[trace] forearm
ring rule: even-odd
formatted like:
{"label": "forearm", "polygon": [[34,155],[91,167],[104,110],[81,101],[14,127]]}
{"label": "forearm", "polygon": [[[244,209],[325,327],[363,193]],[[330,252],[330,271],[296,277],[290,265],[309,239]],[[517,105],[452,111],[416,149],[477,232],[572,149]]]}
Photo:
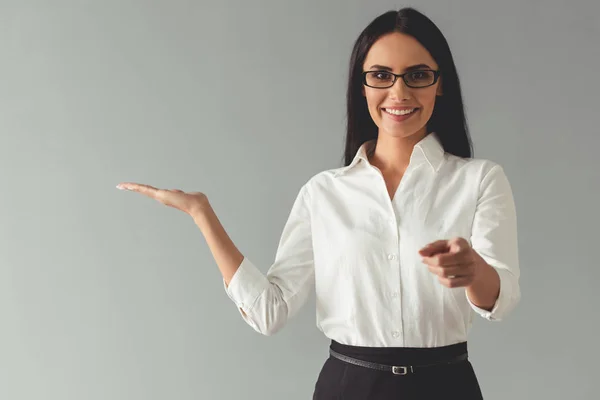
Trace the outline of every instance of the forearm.
{"label": "forearm", "polygon": [[477,255],[477,271],[473,283],[466,289],[468,297],[475,306],[490,311],[492,310],[498,298],[500,291],[500,278],[496,270],[481,258],[481,256]]}
{"label": "forearm", "polygon": [[194,221],[201,231],[220,271],[224,279],[226,285],[229,285],[230,281],[237,271],[244,258],[243,254],[239,251],[225,230],[210,204],[207,202],[201,208],[191,214]]}

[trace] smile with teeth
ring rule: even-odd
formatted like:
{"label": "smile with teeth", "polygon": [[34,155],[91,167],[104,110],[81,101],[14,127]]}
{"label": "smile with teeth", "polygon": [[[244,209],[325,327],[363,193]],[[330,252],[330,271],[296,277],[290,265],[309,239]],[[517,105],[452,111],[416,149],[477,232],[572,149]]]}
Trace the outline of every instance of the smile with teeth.
{"label": "smile with teeth", "polygon": [[390,114],[395,115],[407,115],[417,110],[417,108],[401,110],[395,109],[389,109],[383,108],[382,110]]}

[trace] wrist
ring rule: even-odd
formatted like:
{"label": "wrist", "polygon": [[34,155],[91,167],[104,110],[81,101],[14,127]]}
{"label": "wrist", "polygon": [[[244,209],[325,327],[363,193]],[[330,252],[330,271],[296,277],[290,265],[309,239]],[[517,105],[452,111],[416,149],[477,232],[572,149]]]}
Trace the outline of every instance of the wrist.
{"label": "wrist", "polygon": [[485,281],[485,277],[489,272],[488,268],[492,268],[480,255],[475,252],[475,265],[473,277],[473,280],[469,286],[469,288],[475,287],[481,283],[479,282]]}
{"label": "wrist", "polygon": [[192,208],[189,213],[192,218],[196,221],[202,221],[206,219],[209,214],[212,210],[211,206],[207,198],[206,198],[196,204]]}

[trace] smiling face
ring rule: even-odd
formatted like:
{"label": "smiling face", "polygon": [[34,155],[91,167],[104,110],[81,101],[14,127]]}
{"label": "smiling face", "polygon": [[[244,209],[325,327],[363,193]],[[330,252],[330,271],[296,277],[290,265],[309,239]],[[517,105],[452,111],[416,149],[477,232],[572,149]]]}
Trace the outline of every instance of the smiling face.
{"label": "smiling face", "polygon": [[[436,96],[441,94],[441,79],[431,86],[420,88],[409,88],[402,79],[398,78],[391,88],[375,88],[363,85],[363,93],[366,98],[369,112],[374,122],[379,127],[379,135],[388,135],[393,137],[426,136],[426,125],[433,112]],[[363,71],[382,71],[380,75],[372,75],[372,79],[387,79],[385,72],[399,74],[412,71],[429,70],[438,70],[438,65],[426,49],[413,37],[405,34],[394,32],[383,36],[376,41],[369,50],[363,66]],[[427,78],[421,72],[410,75],[411,84]]]}

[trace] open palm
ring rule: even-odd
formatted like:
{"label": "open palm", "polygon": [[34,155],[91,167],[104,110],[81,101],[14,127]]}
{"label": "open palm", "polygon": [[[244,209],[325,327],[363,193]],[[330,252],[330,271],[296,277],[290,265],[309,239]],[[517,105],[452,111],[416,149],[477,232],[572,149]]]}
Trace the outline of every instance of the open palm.
{"label": "open palm", "polygon": [[175,208],[191,215],[209,202],[205,193],[197,192],[193,192],[187,193],[183,191],[175,189],[161,189],[148,185],[129,182],[125,182],[117,185],[117,188],[121,190],[127,190],[140,193],[146,196],[154,199],[167,206]]}

